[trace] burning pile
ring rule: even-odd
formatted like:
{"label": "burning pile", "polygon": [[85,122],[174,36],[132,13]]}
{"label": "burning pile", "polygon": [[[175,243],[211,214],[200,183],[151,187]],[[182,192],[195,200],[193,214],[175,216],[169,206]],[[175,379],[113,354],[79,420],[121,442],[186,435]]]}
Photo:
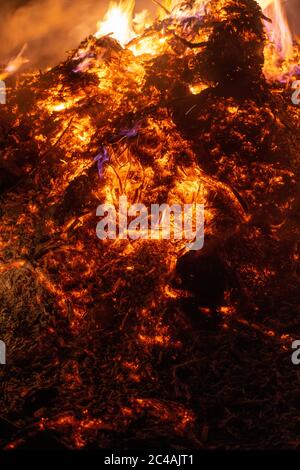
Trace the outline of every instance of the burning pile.
{"label": "burning pile", "polygon": [[[295,78],[297,47],[280,59],[283,35],[277,35],[280,53],[268,39],[262,22],[270,23],[255,0],[197,0],[163,8],[167,15],[154,21],[138,36],[114,9],[99,28],[99,33],[84,40],[65,62],[50,70],[29,76],[10,95],[1,120],[0,186],[1,192],[0,336],[7,345],[8,365],[0,370],[2,385],[0,431],[1,445],[9,448],[36,445],[47,435],[47,444],[85,447],[90,445],[128,447],[141,443],[189,447],[241,447],[294,445],[288,384],[293,373],[287,365],[289,343],[298,331],[299,223],[297,191],[299,138],[298,110],[292,106],[287,80]],[[121,195],[125,194],[130,204],[205,204],[205,249],[187,253],[183,240],[98,240],[95,234],[97,205],[105,202],[116,206]],[[117,14],[122,26],[121,43],[110,34],[108,23]],[[273,394],[284,411],[282,420],[273,411]],[[272,62],[273,73],[265,74],[267,61]],[[134,4],[127,3],[127,15],[132,15]],[[281,435],[276,435],[277,424],[280,419]],[[258,416],[262,424],[256,433]]]}

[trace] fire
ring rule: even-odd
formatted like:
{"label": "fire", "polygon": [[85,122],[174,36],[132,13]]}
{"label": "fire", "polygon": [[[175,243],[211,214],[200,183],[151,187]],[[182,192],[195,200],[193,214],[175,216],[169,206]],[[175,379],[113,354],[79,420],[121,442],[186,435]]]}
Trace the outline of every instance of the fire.
{"label": "fire", "polygon": [[266,0],[259,2],[261,5],[267,17],[271,19],[272,23],[265,21],[265,25],[267,36],[269,40],[265,47],[265,62],[264,71],[265,75],[268,80],[279,80],[286,81],[285,76],[286,74],[288,80],[292,72],[293,72],[296,62],[293,58],[293,38],[285,11],[280,0]]}
{"label": "fire", "polygon": [[281,0],[259,0],[258,2],[262,9],[266,12],[267,16],[269,15],[272,22],[271,26],[266,24],[268,35],[270,39],[275,45],[282,58],[284,58],[290,55],[292,49],[293,41],[292,34],[288,22],[287,17],[284,11]]}
{"label": "fire", "polygon": [[[256,0],[267,17],[271,19],[271,23],[266,20],[265,23],[266,32],[269,40],[265,50],[265,63],[264,72],[267,79],[281,79],[292,68],[291,64],[293,52],[293,38],[284,9],[280,0]],[[124,46],[139,35],[150,25],[151,15],[146,9],[134,16],[135,0],[119,0],[119,2],[111,2],[102,22],[98,22],[98,29],[95,35],[98,38],[102,36],[109,35],[116,39]],[[138,43],[130,45],[129,48],[136,56],[146,54],[155,55],[161,51],[166,41],[166,35],[153,42],[152,37],[141,38]],[[155,2],[158,6],[157,14],[162,20],[168,16],[175,18],[179,18],[184,17],[185,13],[180,7],[178,0],[165,0],[161,2]],[[193,15],[198,16],[202,15],[206,6],[209,4],[209,0],[199,0],[195,2],[192,11]],[[289,61],[288,65],[285,61]]]}
{"label": "fire", "polygon": [[4,71],[0,76],[0,80],[4,80],[11,75],[12,75],[18,71],[21,66],[29,62],[29,60],[23,56],[24,53],[27,47],[27,44],[24,44],[17,56],[11,59],[7,65]]}
{"label": "fire", "polygon": [[118,40],[123,46],[135,37],[135,33],[133,29],[133,14],[135,6],[135,0],[120,0],[119,3],[113,2],[110,3],[107,13],[105,15],[104,20],[98,23],[98,30],[95,35],[98,38],[102,36],[109,35]]}
{"label": "fire", "polygon": [[[138,42],[127,46],[136,56],[146,54],[155,55],[161,52],[165,46],[168,37],[166,31],[154,42],[152,36],[139,37],[151,24],[154,15],[145,9],[135,14],[136,0],[111,1],[102,21],[97,22],[97,31],[94,36],[98,38],[108,35],[119,41],[123,47],[138,37]],[[271,21],[265,20],[265,27],[268,39],[265,49],[265,61],[264,72],[267,79],[283,80],[285,76],[289,78],[295,67],[295,60],[293,56],[293,36],[281,0],[256,0],[265,14]],[[157,16],[162,20],[168,17],[175,19],[185,18],[186,13],[179,0],[164,0],[160,2],[153,0],[157,5]],[[16,57],[12,58],[0,76],[0,80],[4,80],[9,76],[17,72],[20,67],[29,61],[23,56],[28,44],[25,44]],[[196,17],[201,17],[211,2],[208,0],[196,0],[190,10],[190,14]],[[89,68],[92,61],[90,57],[84,57],[82,62],[78,66],[76,71],[83,71]],[[65,109],[64,105],[60,105],[53,110],[60,111]]]}
{"label": "fire", "polygon": [[[66,397],[61,414],[42,418],[40,426],[64,432],[75,448],[97,440],[96,430],[120,429],[141,415],[169,425],[180,436],[194,421],[193,411],[175,404],[173,399],[189,394],[189,365],[202,362],[204,336],[208,331],[209,355],[220,339],[219,327],[230,330],[246,308],[257,312],[269,294],[273,303],[277,259],[285,260],[287,252],[298,258],[297,247],[281,253],[276,236],[285,248],[285,217],[294,217],[294,212],[288,212],[293,197],[296,163],[291,152],[292,138],[282,130],[289,110],[277,112],[277,95],[285,89],[279,82],[267,88],[262,72],[264,36],[259,9],[254,2],[243,0],[198,0],[186,10],[172,0],[160,0],[158,19],[148,28],[149,13],[145,10],[135,16],[135,0],[122,0],[111,4],[95,35],[82,42],[64,63],[19,85],[21,92],[12,97],[12,110],[4,109],[12,125],[3,160],[7,174],[19,183],[18,190],[4,200],[0,215],[4,223],[0,243],[4,255],[0,265],[0,298],[9,313],[14,294],[24,311],[29,310],[36,323],[36,305],[45,305],[45,334],[58,335],[63,354],[70,340],[79,352],[65,359],[60,380]],[[140,232],[143,236],[134,239],[135,228],[129,226],[130,236],[99,242],[95,233],[95,210],[102,202],[118,208],[123,195],[130,205],[175,204],[205,205],[205,224],[209,250],[186,258],[186,240],[174,238],[175,220],[171,218],[171,238],[164,237],[163,226],[156,239],[146,238],[148,224]],[[265,46],[265,75],[274,82],[290,71],[293,64],[291,31],[280,3],[276,0],[259,0],[266,17],[272,16],[273,23],[265,22],[269,38]],[[162,389],[155,381],[170,380],[176,394],[156,399]],[[114,388],[107,407],[105,386],[111,390],[112,379],[126,391],[124,400]],[[96,403],[89,416],[82,408],[84,394]],[[9,64],[7,72],[13,72],[22,60],[23,49],[16,61]],[[245,93],[247,86],[239,82],[241,75],[251,82],[251,93]],[[177,390],[182,366],[188,378]],[[21,280],[27,295],[23,305],[19,292]],[[24,94],[32,100],[24,112],[22,100]],[[267,263],[262,255],[267,245],[272,255]],[[244,74],[230,75],[233,58],[237,64],[234,70]],[[172,368],[161,369],[168,358],[172,358]],[[70,398],[79,413],[70,413]],[[115,409],[118,417],[124,416],[124,423],[116,422]],[[254,43],[254,65],[252,69],[251,48]],[[237,302],[237,291],[241,291],[241,307]],[[253,296],[253,307],[244,303]],[[297,234],[288,234],[292,243]],[[38,346],[43,343],[43,336],[37,339]],[[274,202],[276,209],[268,220]],[[145,389],[151,399],[144,399]],[[62,358],[53,356],[59,365]],[[218,354],[211,362],[217,365]],[[265,90],[261,104],[260,91]],[[246,62],[239,62],[239,54]]]}
{"label": "fire", "polygon": [[273,35],[275,44],[276,44],[282,58],[290,57],[292,51],[293,41],[291,32],[289,27],[287,18],[285,13],[283,10],[280,0],[275,0],[274,5],[274,14],[275,18]]}

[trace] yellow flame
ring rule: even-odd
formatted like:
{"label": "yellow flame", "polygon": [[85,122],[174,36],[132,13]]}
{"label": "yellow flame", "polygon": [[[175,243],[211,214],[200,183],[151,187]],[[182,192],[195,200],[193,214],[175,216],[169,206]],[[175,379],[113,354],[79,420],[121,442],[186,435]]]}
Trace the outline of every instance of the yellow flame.
{"label": "yellow flame", "polygon": [[98,38],[109,34],[116,39],[123,45],[127,44],[130,40],[136,36],[136,35],[133,29],[133,15],[135,4],[135,0],[121,0],[117,3],[115,2],[111,2],[107,11],[104,17],[104,20],[98,23],[98,30],[95,35]]}
{"label": "yellow flame", "polygon": [[261,10],[265,10],[268,6],[272,4],[274,0],[257,0],[257,2],[260,6],[263,9]]}

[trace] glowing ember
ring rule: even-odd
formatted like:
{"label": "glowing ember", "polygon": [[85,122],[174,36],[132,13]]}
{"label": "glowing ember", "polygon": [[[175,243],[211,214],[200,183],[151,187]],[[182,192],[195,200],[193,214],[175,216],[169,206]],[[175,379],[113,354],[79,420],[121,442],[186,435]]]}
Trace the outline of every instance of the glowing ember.
{"label": "glowing ember", "polygon": [[[141,443],[147,430],[153,439],[175,437],[171,444],[184,448],[187,442],[202,446],[208,438],[212,448],[229,439],[236,448],[236,430],[225,434],[227,420],[233,427],[236,411],[257,405],[257,417],[262,416],[261,399],[257,400],[257,390],[265,392],[271,359],[277,358],[276,342],[286,333],[275,329],[271,312],[284,316],[288,309],[280,297],[281,286],[292,299],[298,282],[299,234],[295,201],[299,146],[296,135],[300,112],[285,95],[285,86],[279,82],[291,77],[298,52],[279,1],[263,0],[258,3],[274,21],[269,23],[254,0],[199,0],[182,4],[169,0],[158,5],[159,17],[150,25],[147,10],[134,16],[135,1],[112,2],[95,36],[87,37],[65,62],[20,84],[3,110],[5,118],[0,175],[8,189],[1,201],[0,315],[4,333],[14,346],[16,362],[11,358],[15,374],[1,376],[6,392],[2,414],[16,421],[23,434],[32,433],[32,423],[41,430],[55,430],[71,448],[100,444],[108,447],[128,431]],[[149,240],[147,223],[136,235],[138,225],[125,224],[130,237],[97,240],[96,233],[97,207],[104,202],[118,209],[121,197],[126,196],[126,207],[161,205],[160,222],[170,221]],[[205,205],[205,242],[203,250],[189,251],[181,237],[166,237],[169,228],[175,233],[177,219],[168,212],[171,205]],[[267,343],[260,349],[267,357],[253,373],[247,365],[249,350],[258,364],[257,347],[262,337]],[[23,49],[5,71],[12,74],[23,61]],[[259,383],[248,391],[244,385],[259,376]],[[27,353],[34,364],[34,377],[26,365]],[[281,390],[289,394],[290,373]],[[33,412],[24,420],[18,418],[26,408]],[[273,403],[271,397],[262,395],[264,403]],[[132,222],[134,208],[125,216]],[[235,403],[228,413],[231,393]],[[251,423],[249,435],[257,437]],[[267,426],[262,443],[272,426]],[[268,424],[274,413],[268,410]],[[277,373],[270,382],[277,383]],[[251,422],[245,414],[243,423]]]}

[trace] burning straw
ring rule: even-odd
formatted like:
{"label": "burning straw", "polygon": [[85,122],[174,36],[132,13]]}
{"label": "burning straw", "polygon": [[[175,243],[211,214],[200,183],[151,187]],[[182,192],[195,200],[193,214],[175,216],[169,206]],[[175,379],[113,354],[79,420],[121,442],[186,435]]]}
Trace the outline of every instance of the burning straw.
{"label": "burning straw", "polygon": [[[166,6],[170,12],[145,29],[144,33],[121,45],[107,27],[104,36],[90,36],[59,66],[26,79],[11,95],[3,110],[1,131],[0,180],[2,194],[0,296],[1,339],[6,342],[8,367],[0,369],[4,391],[1,401],[1,419],[10,421],[9,433],[0,437],[7,448],[19,447],[48,430],[48,439],[76,449],[90,445],[127,447],[139,444],[215,448],[293,446],[289,389],[291,370],[285,365],[290,332],[296,332],[299,221],[297,193],[299,170],[298,109],[293,106],[286,88],[276,77],[267,82],[264,73],[264,49],[269,43],[263,26],[264,14],[255,0],[210,0]],[[206,214],[206,240],[203,250],[187,253],[182,240],[97,240],[95,208],[104,202],[116,206],[122,194],[131,203],[205,204]],[[287,409],[279,416],[271,405],[275,394],[279,409]],[[293,80],[293,60],[289,73]]]}

